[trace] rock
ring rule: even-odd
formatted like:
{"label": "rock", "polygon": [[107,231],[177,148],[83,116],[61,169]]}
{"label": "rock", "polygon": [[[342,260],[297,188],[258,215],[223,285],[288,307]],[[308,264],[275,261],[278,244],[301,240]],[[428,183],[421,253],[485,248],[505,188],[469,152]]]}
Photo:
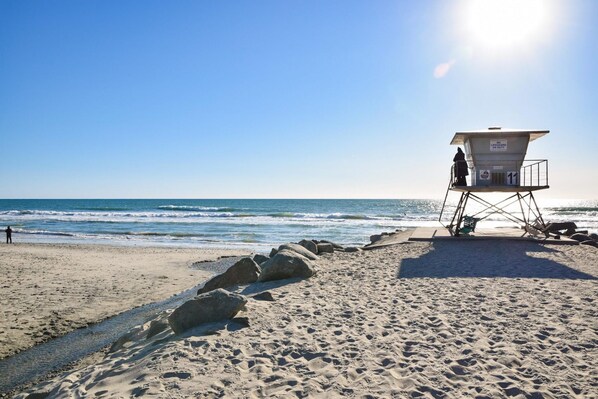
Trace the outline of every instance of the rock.
{"label": "rock", "polygon": [[150,324],[149,328],[147,332],[146,339],[149,339],[158,334],[164,331],[168,328],[168,324],[166,321],[162,320],[152,320]]}
{"label": "rock", "polygon": [[183,332],[189,329],[205,323],[231,319],[245,306],[247,299],[243,296],[239,294],[229,292],[223,289],[217,289],[198,296],[193,299],[186,302],[175,310],[167,319],[173,331],[178,334]]}
{"label": "rock", "polygon": [[332,244],[330,243],[323,243],[323,242],[318,244],[318,251],[320,254],[323,253],[332,253],[334,252],[334,248]]}
{"label": "rock", "polygon": [[321,240],[320,243],[327,243],[332,245],[335,250],[343,250],[344,248],[344,247],[340,245],[330,241],[326,240]]}
{"label": "rock", "polygon": [[113,342],[109,350],[110,353],[114,352],[124,347],[128,343],[139,339],[143,333],[143,326],[137,326],[118,338],[115,342]]}
{"label": "rock", "polygon": [[249,318],[247,317],[236,317],[231,320],[231,321],[239,324],[244,327],[249,327],[250,325]]}
{"label": "rock", "polygon": [[26,397],[26,399],[42,399],[49,398],[51,393],[52,392],[46,392],[43,391],[39,392],[29,393]]}
{"label": "rock", "polygon": [[260,274],[259,281],[267,281],[276,280],[299,277],[306,278],[313,276],[316,272],[316,268],[309,259],[301,255],[296,252],[285,249],[280,251],[272,258],[268,261],[262,264],[262,273]]}
{"label": "rock", "polygon": [[372,244],[376,242],[381,240],[382,239],[382,235],[380,234],[376,234],[371,236],[370,237],[370,241]]}
{"label": "rock", "polygon": [[214,277],[210,280],[198,291],[198,295],[219,288],[224,288],[237,285],[248,284],[257,281],[259,275],[261,271],[260,266],[252,259],[247,257],[240,260],[223,273]]}
{"label": "rock", "polygon": [[270,258],[267,256],[259,254],[255,254],[252,259],[259,265],[260,264],[268,260]]}
{"label": "rock", "polygon": [[270,258],[274,257],[278,251],[276,248],[272,248],[271,253],[270,251],[269,258]]}
{"label": "rock", "polygon": [[567,229],[563,234],[569,236],[570,236],[576,233],[576,229],[574,228],[569,228],[571,229]]}
{"label": "rock", "polygon": [[598,234],[594,233],[592,233],[588,235],[593,239],[593,240],[598,241]]}
{"label": "rock", "polygon": [[109,349],[109,353],[111,353],[117,351],[122,348],[123,348],[126,343],[131,341],[130,337],[125,334],[125,335],[114,341]]}
{"label": "rock", "polygon": [[318,258],[319,257],[309,250],[298,244],[291,243],[287,243],[280,246],[278,249],[279,252],[283,250],[287,250],[295,252],[311,260],[317,260]]}
{"label": "rock", "polygon": [[593,240],[588,240],[580,242],[581,245],[587,245],[591,246],[596,247],[598,248],[598,242],[597,242]]}
{"label": "rock", "polygon": [[542,230],[544,231],[556,233],[563,230],[568,230],[570,229],[575,230],[577,227],[575,223],[573,222],[559,222],[555,223],[550,223]]}
{"label": "rock", "polygon": [[361,248],[355,247],[347,247],[343,250],[346,252],[361,252],[362,250]]}
{"label": "rock", "polygon": [[299,245],[300,245],[307,249],[311,252],[316,255],[318,255],[318,250],[317,245],[314,241],[310,240],[304,240],[306,239],[299,241]]}
{"label": "rock", "polygon": [[266,291],[263,292],[255,295],[254,294],[251,298],[255,299],[253,300],[266,301],[275,301],[275,300],[273,296],[270,292]]}
{"label": "rock", "polygon": [[587,241],[592,241],[592,240],[588,235],[580,233],[576,233],[572,235],[571,234],[570,238],[580,242]]}

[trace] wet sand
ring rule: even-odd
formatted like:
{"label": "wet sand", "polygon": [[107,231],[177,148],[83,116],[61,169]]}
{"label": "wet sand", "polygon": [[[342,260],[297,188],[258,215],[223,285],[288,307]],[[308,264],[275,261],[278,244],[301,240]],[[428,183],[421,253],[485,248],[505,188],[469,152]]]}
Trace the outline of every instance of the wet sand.
{"label": "wet sand", "polygon": [[112,246],[100,245],[31,244],[0,245],[0,358],[5,358],[27,348],[127,310],[145,304],[162,300],[196,285],[210,276],[210,272],[191,267],[194,262],[214,260],[223,255],[243,255],[250,251],[232,250]]}

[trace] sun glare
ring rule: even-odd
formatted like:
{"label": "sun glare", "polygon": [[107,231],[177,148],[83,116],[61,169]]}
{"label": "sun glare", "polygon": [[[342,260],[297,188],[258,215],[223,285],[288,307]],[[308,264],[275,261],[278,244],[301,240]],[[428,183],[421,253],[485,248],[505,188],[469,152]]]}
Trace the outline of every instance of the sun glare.
{"label": "sun glare", "polygon": [[472,0],[467,11],[466,19],[469,32],[474,42],[490,48],[497,48],[528,44],[540,35],[546,24],[546,15],[545,2],[541,0]]}

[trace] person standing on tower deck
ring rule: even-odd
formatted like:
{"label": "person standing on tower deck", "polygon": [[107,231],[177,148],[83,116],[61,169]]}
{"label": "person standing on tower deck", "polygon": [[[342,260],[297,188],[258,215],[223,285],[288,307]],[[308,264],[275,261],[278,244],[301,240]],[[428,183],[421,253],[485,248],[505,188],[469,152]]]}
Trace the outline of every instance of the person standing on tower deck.
{"label": "person standing on tower deck", "polygon": [[453,185],[460,186],[467,186],[466,176],[470,173],[468,173],[468,166],[465,160],[465,155],[459,146],[457,149],[457,154],[454,156],[453,161],[455,164],[454,169],[456,180]]}

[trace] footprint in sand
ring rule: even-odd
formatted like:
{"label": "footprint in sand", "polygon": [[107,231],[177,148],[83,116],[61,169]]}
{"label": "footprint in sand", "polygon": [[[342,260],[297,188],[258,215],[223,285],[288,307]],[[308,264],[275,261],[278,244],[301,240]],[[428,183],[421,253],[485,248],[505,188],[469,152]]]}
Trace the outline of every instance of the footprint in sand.
{"label": "footprint in sand", "polygon": [[185,372],[177,372],[173,371],[171,372],[167,372],[162,375],[162,378],[172,378],[187,379],[191,378],[191,373]]}

